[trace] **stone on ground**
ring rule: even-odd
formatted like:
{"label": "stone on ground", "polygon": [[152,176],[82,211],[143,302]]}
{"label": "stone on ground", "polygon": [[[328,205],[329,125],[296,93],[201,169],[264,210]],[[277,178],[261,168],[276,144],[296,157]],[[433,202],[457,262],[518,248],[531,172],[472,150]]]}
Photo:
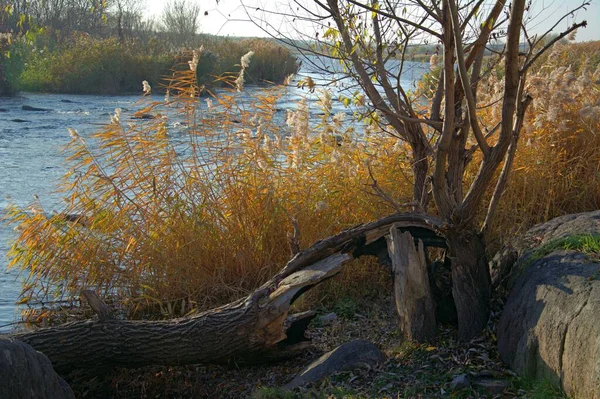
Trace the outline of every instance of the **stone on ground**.
{"label": "stone on ground", "polygon": [[0,337],[0,398],[23,399],[75,399],[74,393],[65,381],[54,371],[48,358],[25,343],[12,339]]}
{"label": "stone on ground", "polygon": [[342,345],[335,349],[325,354],[312,363],[298,374],[285,388],[292,389],[309,383],[318,381],[334,373],[341,371],[347,371],[361,367],[373,367],[385,361],[385,355],[371,342],[364,340],[356,340]]}
{"label": "stone on ground", "polygon": [[470,387],[471,383],[467,375],[465,374],[460,374],[455,376],[454,376],[452,380],[450,386],[451,391],[455,391]]}
{"label": "stone on ground", "polygon": [[332,312],[324,315],[320,317],[319,318],[318,320],[321,326],[327,326],[331,324],[337,320],[338,318],[336,314]]}

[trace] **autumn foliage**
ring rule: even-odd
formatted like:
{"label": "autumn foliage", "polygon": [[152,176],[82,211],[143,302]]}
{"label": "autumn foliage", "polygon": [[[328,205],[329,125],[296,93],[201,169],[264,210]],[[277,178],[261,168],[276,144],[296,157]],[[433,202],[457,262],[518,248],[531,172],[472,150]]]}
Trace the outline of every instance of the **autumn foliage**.
{"label": "autumn foliage", "polygon": [[[131,122],[118,110],[106,126],[87,139],[72,131],[72,141],[65,150],[70,168],[60,187],[66,206],[60,214],[52,214],[33,203],[30,209],[11,208],[9,219],[20,231],[11,251],[11,267],[21,269],[27,278],[21,301],[33,306],[26,314],[31,321],[40,321],[46,314],[34,307],[40,300],[77,298],[83,288],[95,288],[102,296],[117,298],[129,317],[167,317],[213,307],[244,296],[265,281],[290,258],[295,243],[301,248],[350,226],[405,209],[412,198],[412,171],[406,146],[377,127],[375,116],[370,124],[351,122],[352,112],[332,114],[331,95],[321,91],[321,115],[315,116],[305,99],[286,115],[277,110],[277,101],[288,88],[276,85],[249,103],[241,103],[234,82],[240,71],[229,73],[230,91],[200,99],[195,73],[184,64],[168,84],[170,97],[164,102],[153,102],[146,96],[140,100],[141,113],[157,115],[156,119]],[[557,46],[547,59],[542,60],[531,77],[529,90],[535,101],[528,112],[513,172],[490,233],[491,251],[534,224],[562,214],[596,209],[600,203],[600,74],[597,60],[585,61],[591,44]],[[387,277],[376,265],[364,261],[342,277],[328,296],[363,295],[374,287],[386,292]],[[500,76],[492,74],[480,91],[493,100]],[[477,112],[493,125],[500,103]],[[465,185],[477,171],[469,170]]]}

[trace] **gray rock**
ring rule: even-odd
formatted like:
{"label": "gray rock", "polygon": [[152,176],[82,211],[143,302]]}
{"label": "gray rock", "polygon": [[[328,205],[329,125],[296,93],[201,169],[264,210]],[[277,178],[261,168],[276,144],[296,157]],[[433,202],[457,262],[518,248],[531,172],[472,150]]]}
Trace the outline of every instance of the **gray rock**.
{"label": "gray rock", "polygon": [[451,391],[455,391],[470,387],[471,383],[467,375],[465,374],[461,374],[453,377],[452,381],[450,385],[450,389]]}
{"label": "gray rock", "polygon": [[509,384],[509,382],[505,380],[486,379],[482,379],[473,382],[473,386],[478,389],[484,391],[490,395],[500,395],[505,391]]}
{"label": "gray rock", "polygon": [[490,262],[490,271],[494,286],[509,291],[516,283],[517,279],[530,262],[530,258],[539,247],[559,239],[575,235],[594,235],[600,234],[600,210],[585,213],[566,215],[555,218],[545,223],[539,224],[533,227],[524,234],[519,236],[498,252]]}
{"label": "gray rock", "polygon": [[42,112],[51,111],[50,109],[40,108],[27,105],[23,105],[22,108],[23,111],[29,111]]}
{"label": "gray rock", "polygon": [[570,396],[594,399],[600,399],[600,262],[583,253],[570,250],[559,249],[544,256],[535,251],[539,246],[570,235],[600,234],[600,212],[592,212],[584,214],[571,215],[554,219],[547,223],[536,226],[524,235],[520,247],[514,247],[520,257],[506,280],[510,290],[503,313],[499,322],[497,334],[500,357],[517,373],[532,378],[545,379],[558,385]]}
{"label": "gray rock", "polygon": [[148,113],[142,113],[140,114],[136,114],[131,117],[134,119],[151,120],[156,118],[156,115],[155,115]]}
{"label": "gray rock", "polygon": [[337,315],[336,314],[332,312],[333,313],[329,313],[322,316],[318,319],[320,324],[323,326],[327,326],[331,324],[338,319]]}
{"label": "gray rock", "polygon": [[308,383],[318,381],[336,372],[352,370],[361,367],[373,367],[385,361],[385,355],[371,342],[364,340],[355,340],[340,346],[332,351],[328,352],[312,363],[298,374],[285,388],[290,389],[304,385]]}
{"label": "gray rock", "polygon": [[10,338],[0,337],[0,398],[23,399],[70,399],[76,397],[66,382],[59,377],[53,369],[50,361],[46,356],[24,343]]}

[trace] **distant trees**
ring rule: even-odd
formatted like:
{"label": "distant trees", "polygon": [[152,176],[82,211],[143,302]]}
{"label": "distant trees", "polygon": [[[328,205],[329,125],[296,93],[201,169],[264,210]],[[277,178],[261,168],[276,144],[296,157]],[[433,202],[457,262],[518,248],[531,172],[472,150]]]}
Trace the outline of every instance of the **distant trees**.
{"label": "distant trees", "polygon": [[177,43],[188,45],[193,42],[199,29],[199,23],[200,9],[199,5],[193,3],[187,0],[170,0],[166,4],[161,17],[162,28],[169,33],[173,40]]}
{"label": "distant trees", "polygon": [[100,0],[36,0],[25,2],[21,2],[14,0],[15,5],[20,3],[20,9],[16,10],[19,14],[27,16],[31,18],[39,25],[49,28],[54,32],[66,32],[81,31],[91,33],[101,32],[105,26],[106,14],[109,6],[107,2]]}
{"label": "distant trees", "polygon": [[157,27],[153,20],[147,18],[142,13],[141,4],[133,0],[33,0],[25,2],[18,0],[9,0],[0,12],[0,31],[17,33],[28,31],[32,26],[43,27],[56,39],[60,40],[76,32],[81,32],[97,37],[103,37],[118,36],[120,40],[141,36],[150,31],[155,32]]}
{"label": "distant trees", "polygon": [[140,2],[133,0],[34,0],[29,1],[13,0],[8,0],[0,12],[0,32],[21,32],[28,31],[31,26],[44,27],[56,39],[66,38],[75,32],[82,32],[97,37],[105,37],[116,36],[122,41],[128,38],[135,38],[146,40],[149,32],[154,34],[161,31],[168,36],[172,45],[181,46],[190,46],[196,41],[199,28],[200,6],[188,0],[171,0],[165,4],[162,14],[155,19],[151,16],[143,14]]}

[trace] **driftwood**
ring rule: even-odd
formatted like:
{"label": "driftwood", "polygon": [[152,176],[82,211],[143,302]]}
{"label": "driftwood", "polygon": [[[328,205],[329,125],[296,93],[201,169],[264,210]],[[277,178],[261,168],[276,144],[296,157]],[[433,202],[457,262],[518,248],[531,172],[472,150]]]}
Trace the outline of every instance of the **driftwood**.
{"label": "driftwood", "polygon": [[164,321],[135,321],[114,319],[104,303],[89,292],[83,294],[100,317],[96,320],[79,321],[31,332],[12,334],[12,337],[25,342],[48,357],[58,372],[66,372],[76,368],[138,367],[148,365],[173,365],[222,362],[233,360],[256,362],[295,355],[309,346],[310,342],[303,334],[314,312],[289,315],[290,305],[305,291],[339,273],[344,265],[363,255],[376,255],[381,259],[387,257],[386,237],[392,226],[399,231],[407,231],[428,246],[446,247],[440,220],[415,213],[393,215],[368,224],[358,226],[316,243],[307,249],[295,255],[281,271],[248,297],[194,316]]}

